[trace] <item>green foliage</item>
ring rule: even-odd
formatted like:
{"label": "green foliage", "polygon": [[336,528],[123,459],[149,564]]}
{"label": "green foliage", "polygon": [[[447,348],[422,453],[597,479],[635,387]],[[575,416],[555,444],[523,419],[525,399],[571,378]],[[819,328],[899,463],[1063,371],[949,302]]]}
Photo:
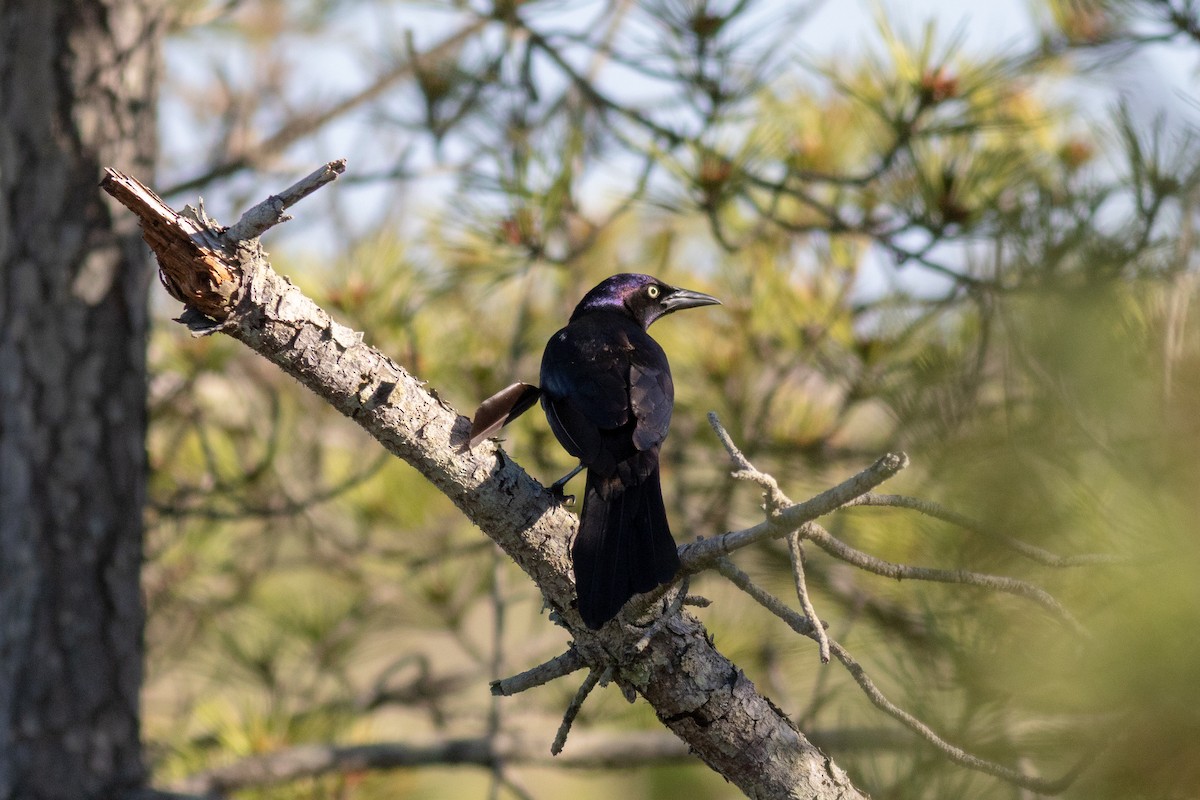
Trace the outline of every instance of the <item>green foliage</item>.
{"label": "green foliage", "polygon": [[[896,509],[851,508],[822,522],[846,542],[889,561],[1011,575],[1046,587],[1092,632],[1084,641],[1025,599],[970,587],[885,579],[853,569],[810,546],[808,580],[817,610],[890,698],[954,742],[987,758],[1059,776],[1093,747],[1108,746],[1066,797],[1178,796],[1200,782],[1196,644],[1200,462],[1200,335],[1195,318],[1196,149],[1173,127],[1145,125],[1124,108],[1099,123],[1062,98],[1079,54],[1105,43],[1133,47],[1140,4],[1048,3],[1043,40],[1002,56],[976,52],[930,25],[913,41],[880,13],[874,45],[823,65],[769,47],[781,15],[752,3],[654,3],[609,13],[583,32],[552,14],[550,3],[524,2],[486,10],[504,23],[411,76],[409,122],[368,126],[371,141],[423,137],[454,183],[403,219],[355,227],[328,259],[282,243],[273,259],[332,312],[464,411],[513,379],[535,380],[542,346],[586,289],[614,271],[642,271],[719,296],[725,304],[702,319],[665,319],[653,331],[672,358],[678,400],[664,457],[669,514],[679,542],[761,521],[759,492],[734,482],[703,414],[714,408],[745,454],[797,500],[828,487],[890,449],[906,449],[915,466],[884,488],[943,502],[995,536]],[[146,720],[163,780],[302,742],[420,741],[521,727],[548,743],[576,684],[571,678],[497,704],[485,684],[561,652],[567,637],[546,620],[534,588],[413,471],[388,459],[352,425],[228,340],[192,340],[164,324],[153,341],[151,522],[146,580],[151,658]],[[872,708],[847,675],[717,576],[705,574],[692,587],[715,602],[701,614],[720,647],[806,730],[857,734],[829,753],[876,797],[1015,797],[1014,787],[954,765]],[[701,766],[581,777],[511,767],[530,791],[660,798],[728,796],[728,787]],[[462,795],[457,774],[405,771],[334,776],[246,794],[255,797],[479,796],[491,778],[475,771]],[[505,431],[506,450],[546,483],[572,466],[535,412]],[[645,705],[627,706],[612,688],[589,699],[577,725],[598,729],[659,729]],[[777,597],[794,596],[784,542],[738,555],[739,564]],[[1004,535],[1061,555],[1109,554],[1121,561],[1060,568],[1033,562],[1004,545]],[[355,5],[308,3],[298,23],[319,36],[321,14]],[[622,95],[619,83],[637,79],[662,94],[655,103]],[[257,47],[255,15],[224,22]],[[502,796],[521,794],[499,777],[489,785]]]}

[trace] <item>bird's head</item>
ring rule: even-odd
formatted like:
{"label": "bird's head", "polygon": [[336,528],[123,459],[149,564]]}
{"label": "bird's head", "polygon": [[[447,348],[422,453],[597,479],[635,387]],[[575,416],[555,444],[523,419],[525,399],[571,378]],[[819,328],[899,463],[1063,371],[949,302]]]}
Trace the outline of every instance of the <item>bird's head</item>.
{"label": "bird's head", "polygon": [[574,310],[571,320],[591,311],[612,310],[627,313],[645,328],[661,317],[677,310],[721,303],[718,299],[704,293],[671,286],[649,275],[628,273],[622,273],[607,278],[587,293]]}

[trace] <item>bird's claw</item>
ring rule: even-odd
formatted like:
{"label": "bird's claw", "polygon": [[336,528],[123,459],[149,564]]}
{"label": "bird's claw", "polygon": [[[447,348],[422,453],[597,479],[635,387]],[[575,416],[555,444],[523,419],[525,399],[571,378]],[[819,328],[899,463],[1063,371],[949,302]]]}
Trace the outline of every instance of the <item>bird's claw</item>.
{"label": "bird's claw", "polygon": [[565,494],[563,486],[557,484],[550,487],[549,491],[558,503],[567,506],[573,506],[576,499],[575,495],[569,495]]}
{"label": "bird's claw", "polygon": [[576,475],[585,468],[581,462],[566,475],[556,481],[548,488],[551,494],[556,498],[559,503],[569,506],[573,505],[575,500],[575,495],[566,495],[564,492],[564,486]]}

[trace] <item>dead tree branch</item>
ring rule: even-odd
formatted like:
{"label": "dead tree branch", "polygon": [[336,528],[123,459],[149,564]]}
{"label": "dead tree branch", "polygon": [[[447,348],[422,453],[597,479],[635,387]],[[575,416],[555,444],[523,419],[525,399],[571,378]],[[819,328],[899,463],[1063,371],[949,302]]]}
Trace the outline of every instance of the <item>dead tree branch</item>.
{"label": "dead tree branch", "polygon": [[1062,556],[994,530],[981,523],[932,501],[903,495],[869,492],[847,503],[844,507],[864,506],[900,508],[914,510],[925,515],[948,523],[996,542],[1039,564],[1061,568],[1121,563],[1124,559],[1120,555],[1103,553]]}
{"label": "dead tree branch", "polygon": [[908,579],[977,586],[1026,598],[1036,603],[1081,636],[1087,636],[1087,632],[1067,609],[1046,591],[1026,581],[1009,577],[984,574],[968,570],[952,570],[918,567],[891,563],[854,548],[838,539],[812,521],[837,509],[858,504],[859,498],[869,495],[872,488],[908,465],[908,457],[903,454],[888,454],[859,474],[805,502],[793,503],[781,490],[773,477],[757,469],[737,447],[714,413],[709,413],[709,421],[734,462],[733,477],[751,481],[764,486],[767,499],[767,520],[754,527],[730,533],[683,548],[684,569],[689,573],[708,567],[713,554],[725,554],[762,540],[787,536],[796,531],[833,556],[865,571],[898,580]]}
{"label": "dead tree branch", "polygon": [[551,660],[512,677],[493,681],[490,685],[492,694],[498,696],[511,696],[543,684],[581,669],[586,665],[579,653],[572,648]]}
{"label": "dead tree branch", "polygon": [[338,323],[269,265],[257,239],[232,241],[215,228],[177,214],[138,181],[108,169],[102,186],[140,217],[146,239],[158,256],[166,287],[192,310],[183,317],[195,333],[224,332],[261,354],[360,425],[390,451],[418,469],[531,577],[571,634],[580,656],[592,668],[615,666],[618,682],[644,696],[667,726],[703,760],[748,795],[761,798],[810,797],[862,797],[843,772],[800,733],[781,710],[760,694],[742,672],[716,649],[700,622],[684,612],[670,618],[639,655],[635,649],[645,630],[628,623],[629,611],[597,633],[586,629],[574,608],[568,545],[577,521],[556,499],[493,444],[466,449],[471,424],[402,367],[362,341],[361,335]]}
{"label": "dead tree branch", "polygon": [[[718,556],[715,565],[718,571],[765,608],[786,622],[797,632],[818,642],[824,663],[833,655],[846,668],[873,705],[897,720],[957,764],[1000,778],[1022,788],[1045,794],[1057,794],[1070,785],[1096,754],[1092,751],[1062,777],[1055,779],[1040,778],[976,756],[948,742],[927,725],[886,698],[863,669],[844,647],[828,638],[812,607],[804,585],[802,539],[807,538],[835,557],[869,572],[899,579],[906,578],[968,584],[1019,595],[1033,600],[1061,619],[1083,636],[1086,632],[1066,609],[1044,590],[1020,580],[960,570],[938,570],[892,564],[846,545],[811,519],[794,528],[789,527],[793,510],[806,504],[796,504],[789,500],[772,476],[757,469],[737,447],[714,413],[709,413],[709,422],[734,461],[733,477],[754,482],[764,487],[767,536],[788,536],[799,600],[805,612],[804,617],[788,607],[777,598],[759,587],[725,555]],[[870,484],[868,475],[882,460],[870,469],[819,496],[838,497],[845,486]],[[733,536],[740,547],[748,537],[742,532],[724,534],[718,541]],[[850,498],[841,507],[855,506],[857,498]]]}
{"label": "dead tree branch", "polygon": [[819,647],[819,657],[822,663],[828,664],[830,660],[829,642],[824,627],[820,624],[807,589],[804,571],[805,567],[805,557],[799,530],[789,533],[788,542],[793,569],[793,578],[801,608],[809,620],[813,622],[813,628]]}
{"label": "dead tree branch", "polygon": [[580,686],[565,712],[560,726],[550,749],[551,754],[557,756],[562,752],[574,721],[587,697],[597,685],[610,679],[613,667],[609,666],[602,670],[595,668],[591,670]]}

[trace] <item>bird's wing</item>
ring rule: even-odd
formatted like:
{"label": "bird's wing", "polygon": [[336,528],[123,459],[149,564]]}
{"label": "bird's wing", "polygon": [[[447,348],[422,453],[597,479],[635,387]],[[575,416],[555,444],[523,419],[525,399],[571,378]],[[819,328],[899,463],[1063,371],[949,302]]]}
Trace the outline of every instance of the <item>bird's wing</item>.
{"label": "bird's wing", "polygon": [[646,339],[653,346],[642,345],[634,349],[629,369],[629,403],[636,421],[633,437],[634,446],[641,451],[647,451],[661,444],[668,432],[673,405],[673,383],[665,353],[647,335]]}
{"label": "bird's wing", "polygon": [[617,330],[592,331],[585,328],[565,329],[551,337],[544,354],[541,371],[542,403],[555,435],[568,451],[590,467],[599,457],[603,448],[603,432],[615,430],[630,422],[627,378],[630,346],[627,337]]}
{"label": "bird's wing", "polygon": [[542,382],[545,390],[553,399],[568,398],[590,423],[601,429],[615,429],[629,421],[626,381],[628,357],[626,348],[610,347],[580,349],[572,340],[556,346],[552,345],[547,347],[547,357],[543,362]]}

